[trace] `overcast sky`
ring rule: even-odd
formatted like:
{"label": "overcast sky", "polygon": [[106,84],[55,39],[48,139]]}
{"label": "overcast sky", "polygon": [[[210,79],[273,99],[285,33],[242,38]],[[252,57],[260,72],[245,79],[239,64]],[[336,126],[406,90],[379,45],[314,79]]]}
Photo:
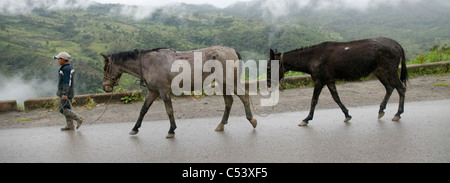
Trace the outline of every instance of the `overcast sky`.
{"label": "overcast sky", "polygon": [[101,3],[116,3],[132,5],[147,5],[154,6],[158,7],[159,6],[177,2],[183,2],[189,4],[211,4],[215,6],[220,8],[224,8],[238,1],[242,2],[251,1],[249,0],[93,0],[93,1]]}

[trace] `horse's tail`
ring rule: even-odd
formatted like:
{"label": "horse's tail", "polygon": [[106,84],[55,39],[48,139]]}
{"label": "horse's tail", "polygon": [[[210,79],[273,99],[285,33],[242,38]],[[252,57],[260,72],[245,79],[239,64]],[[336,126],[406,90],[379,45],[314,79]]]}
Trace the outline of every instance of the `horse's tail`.
{"label": "horse's tail", "polygon": [[239,69],[238,68],[239,71],[238,76],[242,76],[242,71],[243,73],[241,66],[242,57],[241,56],[236,50],[235,52],[238,57]]}
{"label": "horse's tail", "polygon": [[400,79],[401,81],[404,85],[406,88],[406,82],[407,82],[409,78],[408,79],[408,74],[407,70],[406,63],[405,53],[402,47],[400,46],[402,52],[401,69]]}
{"label": "horse's tail", "polygon": [[240,54],[236,51],[235,52],[237,55],[239,60],[242,60],[242,58]]}

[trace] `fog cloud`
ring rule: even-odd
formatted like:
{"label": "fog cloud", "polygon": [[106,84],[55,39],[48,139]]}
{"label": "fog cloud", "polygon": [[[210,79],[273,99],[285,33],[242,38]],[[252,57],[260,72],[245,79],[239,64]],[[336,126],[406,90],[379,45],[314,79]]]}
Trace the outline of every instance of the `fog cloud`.
{"label": "fog cloud", "polygon": [[27,14],[31,13],[35,9],[44,9],[50,11],[56,10],[79,9],[85,9],[94,3],[93,1],[79,0],[0,0],[0,14],[16,15]]}
{"label": "fog cloud", "polygon": [[0,100],[16,100],[19,106],[23,106],[23,102],[28,99],[32,98],[41,97],[49,97],[56,96],[57,85],[56,81],[40,81],[36,79],[29,81],[24,80],[22,76],[18,75],[11,77],[7,77],[0,74]]}
{"label": "fog cloud", "polygon": [[115,14],[119,13],[118,14],[118,15],[127,17],[131,17],[136,20],[141,20],[145,18],[150,17],[156,9],[156,7],[148,6],[143,6],[127,5],[123,5],[121,6],[115,7],[110,10],[110,13]]}
{"label": "fog cloud", "polygon": [[317,4],[317,9],[350,9],[354,10],[365,11],[372,8],[377,8],[382,5],[395,6],[397,6],[405,2],[416,3],[422,1],[420,0],[319,0]]}
{"label": "fog cloud", "polygon": [[[13,15],[19,15],[30,14],[35,9],[43,9],[47,11],[63,10],[80,9],[84,10],[88,8],[92,5],[96,5],[96,2],[89,0],[0,0],[0,14]],[[122,4],[119,6],[112,7],[110,11],[111,15],[116,15],[126,17],[130,17],[136,20],[141,20],[150,17],[156,10],[161,9],[163,14],[175,14],[179,16],[183,16],[186,12],[186,10],[180,9],[183,7],[181,3],[173,3],[167,4],[159,6],[145,5],[132,5]]]}
{"label": "fog cloud", "polygon": [[263,13],[263,18],[276,19],[305,9],[312,10],[355,10],[363,12],[373,8],[377,8],[381,6],[396,6],[400,5],[405,2],[412,3],[417,3],[423,0],[261,0],[261,4],[260,9]]}

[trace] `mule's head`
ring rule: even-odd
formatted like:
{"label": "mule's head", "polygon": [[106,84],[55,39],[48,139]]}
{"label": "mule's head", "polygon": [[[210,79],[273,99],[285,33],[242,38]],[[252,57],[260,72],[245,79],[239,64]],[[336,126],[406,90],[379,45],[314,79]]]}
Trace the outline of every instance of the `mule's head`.
{"label": "mule's head", "polygon": [[118,85],[118,83],[122,74],[118,69],[117,67],[114,67],[114,65],[112,61],[110,56],[102,54],[101,55],[103,56],[105,65],[104,68],[103,84],[102,84],[104,92],[112,92],[114,88],[114,86]]}
{"label": "mule's head", "polygon": [[[275,51],[271,49],[270,49],[270,57],[267,63],[267,69],[268,67],[267,74],[267,83],[268,87],[271,87],[272,84],[277,85],[278,85],[278,82],[283,78],[284,74],[284,70],[281,59],[281,53],[278,53],[276,49]],[[272,61],[276,61],[276,60],[278,61],[278,65],[274,65],[277,67],[272,68]],[[273,71],[275,75],[278,73],[278,78],[272,78],[272,73]]]}

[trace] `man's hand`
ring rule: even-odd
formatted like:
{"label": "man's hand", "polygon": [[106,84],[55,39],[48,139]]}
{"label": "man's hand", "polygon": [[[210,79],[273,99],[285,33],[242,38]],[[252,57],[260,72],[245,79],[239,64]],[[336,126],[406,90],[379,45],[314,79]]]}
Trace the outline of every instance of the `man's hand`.
{"label": "man's hand", "polygon": [[64,95],[60,98],[63,99],[67,99],[69,98],[65,95]]}

